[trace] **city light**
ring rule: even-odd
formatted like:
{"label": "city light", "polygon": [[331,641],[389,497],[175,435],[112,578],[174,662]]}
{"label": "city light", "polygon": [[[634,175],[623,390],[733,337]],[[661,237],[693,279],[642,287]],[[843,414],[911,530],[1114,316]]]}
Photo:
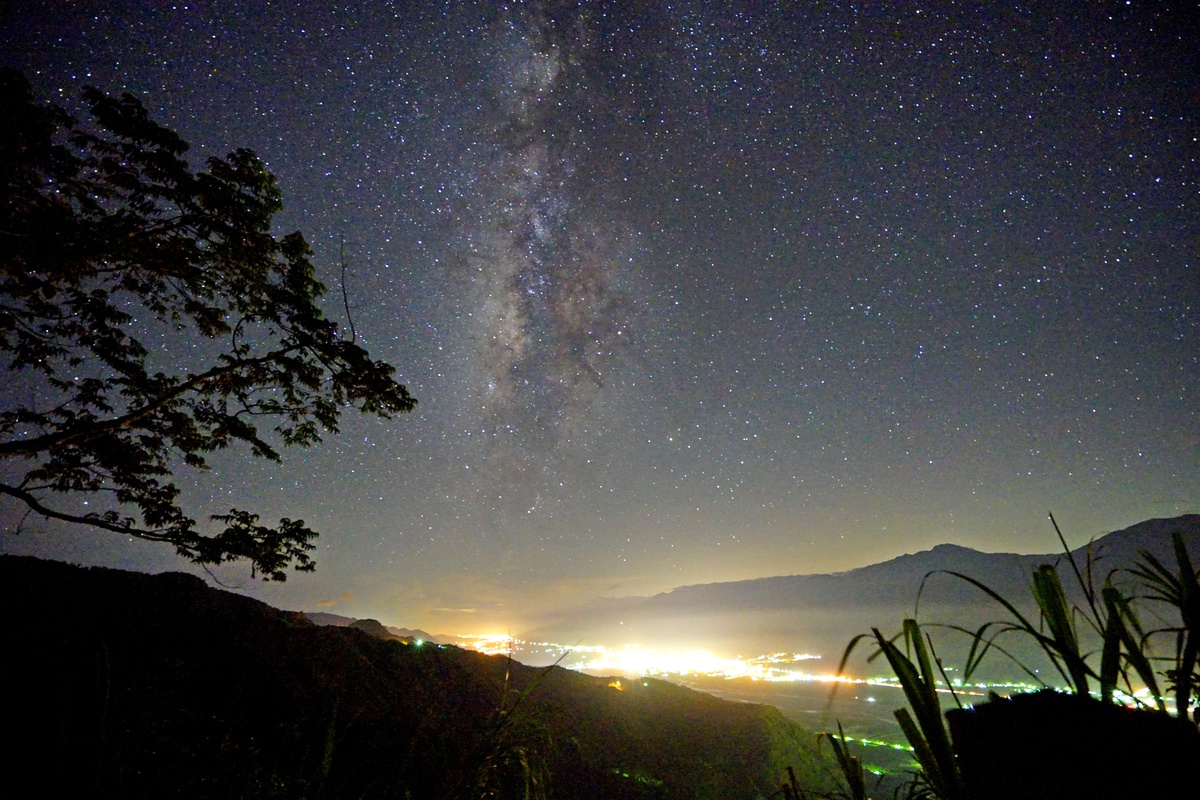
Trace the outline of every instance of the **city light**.
{"label": "city light", "polygon": [[[506,634],[486,634],[456,637],[460,646],[486,654],[508,656],[523,662],[553,663],[571,670],[616,677],[657,677],[669,679],[711,678],[742,679],[765,682],[802,682],[836,684],[856,684],[900,689],[899,682],[891,675],[858,677],[811,669],[821,660],[819,655],[783,652],[746,657],[724,657],[700,648],[687,650],[663,650],[637,645],[614,648],[596,645],[566,645],[550,642],[536,642],[518,639]],[[967,697],[984,697],[988,691],[1001,691],[1007,694],[1034,691],[1041,687],[1019,683],[989,683],[967,684],[956,678],[952,687],[938,686],[937,691]],[[1122,699],[1130,705],[1146,702],[1146,698],[1127,697]],[[876,702],[873,696],[865,702]]]}
{"label": "city light", "polygon": [[836,681],[853,682],[853,679],[827,674],[816,674],[796,669],[799,662],[820,660],[819,656],[800,653],[778,653],[751,657],[722,657],[704,649],[678,650],[662,650],[634,645],[618,648],[599,646],[562,645],[557,643],[524,641],[507,635],[490,634],[458,637],[463,646],[490,655],[510,655],[520,660],[522,656],[533,654],[553,659],[562,666],[573,670],[633,677],[654,676],[747,678],[764,681]]}

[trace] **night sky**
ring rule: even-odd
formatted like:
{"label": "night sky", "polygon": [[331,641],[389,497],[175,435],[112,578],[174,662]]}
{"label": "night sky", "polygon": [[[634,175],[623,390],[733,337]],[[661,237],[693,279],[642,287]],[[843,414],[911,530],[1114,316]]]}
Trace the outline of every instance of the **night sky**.
{"label": "night sky", "polygon": [[[220,572],[221,579],[281,607],[330,611],[443,633],[522,628],[543,613],[594,597],[647,594],[691,583],[842,570],[951,541],[987,551],[1052,552],[1058,547],[1045,513],[1053,511],[1072,543],[1149,518],[1200,511],[1200,18],[1196,3],[877,3],[747,3],[735,2],[533,3],[31,3],[0,4],[0,63],[22,69],[40,96],[76,109],[83,85],[130,92],[192,144],[190,163],[243,146],[255,150],[278,177],[286,200],[278,233],[300,229],[314,247],[331,317],[344,321],[337,266],[343,240],[353,324],[372,355],[392,363],[420,406],[391,422],[353,416],[318,449],[287,452],[282,466],[223,453],[208,474],[181,473],[190,511],[205,515],[237,506],[304,520],[319,531],[317,573],[263,586],[243,567]],[[2,550],[157,571],[184,567],[168,548],[29,520]],[[7,528],[21,515],[1,506]]]}

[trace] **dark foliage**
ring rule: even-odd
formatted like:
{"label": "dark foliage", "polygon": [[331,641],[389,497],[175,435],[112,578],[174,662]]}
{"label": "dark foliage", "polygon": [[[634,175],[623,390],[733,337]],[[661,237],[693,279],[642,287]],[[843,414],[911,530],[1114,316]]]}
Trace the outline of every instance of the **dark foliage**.
{"label": "dark foliage", "polygon": [[[1007,617],[972,630],[953,623],[936,626],[966,634],[971,643],[961,671],[964,691],[971,686],[973,672],[990,651],[1013,658],[1013,653],[996,642],[1008,634],[1031,638],[1044,653],[1056,676],[1072,694],[1058,694],[1030,666],[1015,662],[1046,690],[1005,698],[991,692],[989,702],[965,709],[934,651],[932,638],[912,618],[904,620],[902,633],[888,640],[877,628],[850,641],[838,671],[842,670],[857,642],[873,638],[904,690],[909,707],[894,712],[921,768],[899,796],[989,800],[1003,797],[1104,799],[1171,796],[1189,782],[1200,753],[1200,733],[1188,713],[1194,693],[1200,617],[1200,572],[1194,564],[1184,534],[1177,530],[1169,534],[1175,564],[1167,566],[1147,548],[1121,581],[1119,568],[1112,569],[1101,586],[1095,579],[1098,556],[1088,547],[1081,564],[1069,549],[1054,517],[1050,517],[1081,600],[1072,604],[1054,564],[1040,564],[1032,574],[1030,593],[1038,611],[1036,624],[1004,596],[977,578],[956,571],[947,574],[981,591],[1004,610]],[[862,797],[862,771],[852,758],[839,757],[839,764],[854,797]],[[1158,627],[1146,630],[1136,606],[1152,602]],[[1147,697],[1134,708],[1113,704],[1119,690]],[[1174,713],[1167,707],[1157,674],[1166,676],[1177,699]],[[944,725],[938,684],[945,686],[959,707],[946,712]],[[1172,656],[1155,655],[1153,640],[1166,637],[1175,643]]]}
{"label": "dark foliage", "polygon": [[279,446],[315,444],[348,407],[386,417],[412,409],[415,402],[392,377],[394,370],[339,334],[315,304],[326,288],[315,279],[308,246],[298,232],[276,239],[271,232],[272,217],[281,207],[281,192],[261,161],[247,149],[207,161],[206,169],[194,173],[182,157],[189,146],[173,132],[153,122],[132,95],[111,98],[90,87],[83,92],[94,123],[84,127],[59,107],[37,103],[22,75],[0,70],[0,332],[0,355],[7,387],[0,419],[0,455],[8,464],[0,491],[46,517],[172,544],[182,556],[204,565],[245,558],[265,577],[282,580],[288,567],[310,570],[313,533],[302,521],[282,519],[276,528],[261,524],[256,514],[238,509],[212,516],[215,532],[205,533],[180,506],[173,474],[181,466],[204,469],[206,454],[240,443],[256,456],[278,461]]}
{"label": "dark foliage", "polygon": [[946,713],[966,790],[965,796],[977,800],[1021,797],[1029,800],[1076,797],[1091,800],[1185,796],[1184,787],[1194,783],[1194,767],[1200,757],[1200,731],[1186,720],[1149,710],[1126,708],[1079,695],[1046,691],[995,699],[968,709],[952,709]]}
{"label": "dark foliage", "polygon": [[816,773],[815,739],[769,707],[728,702],[657,680],[632,681],[618,691],[605,680],[553,667],[550,673],[452,647],[384,640],[350,627],[316,627],[299,614],[281,612],[254,600],[209,588],[196,578],[175,574],[153,576],[0,556],[0,603],[7,621],[1,680],[7,689],[5,724],[23,734],[1,757],[8,785],[36,786],[36,796],[396,798],[519,797],[532,777],[555,798],[749,798],[769,794],[791,761],[809,782]]}

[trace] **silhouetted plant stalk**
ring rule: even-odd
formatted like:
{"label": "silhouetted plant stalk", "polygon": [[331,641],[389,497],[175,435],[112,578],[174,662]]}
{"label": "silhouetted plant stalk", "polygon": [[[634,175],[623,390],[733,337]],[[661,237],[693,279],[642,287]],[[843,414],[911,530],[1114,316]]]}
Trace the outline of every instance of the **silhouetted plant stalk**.
{"label": "silhouetted plant stalk", "polygon": [[[848,644],[838,668],[839,674],[843,671],[855,647],[864,639],[873,639],[879,649],[867,659],[872,661],[882,653],[903,688],[909,708],[895,709],[894,714],[920,766],[919,782],[926,784],[933,793],[944,800],[957,800],[961,795],[961,781],[949,733],[942,715],[937,686],[938,674],[934,670],[927,639],[914,619],[905,619],[900,634],[890,639],[884,636],[877,627],[869,634],[859,634]],[[853,778],[843,768],[843,773],[849,783]],[[896,644],[897,638],[903,640],[904,650]]]}
{"label": "silhouetted plant stalk", "polygon": [[[1172,536],[1176,567],[1175,573],[1149,553],[1143,551],[1141,562],[1129,572],[1141,580],[1141,587],[1146,593],[1140,597],[1169,606],[1178,611],[1179,623],[1159,628],[1142,635],[1141,643],[1145,643],[1153,636],[1166,634],[1174,639],[1174,657],[1161,660],[1173,664],[1164,671],[1169,691],[1173,691],[1177,715],[1188,719],[1193,696],[1200,698],[1200,583],[1197,570],[1191,563],[1181,535],[1176,531]],[[1193,721],[1200,725],[1200,707],[1190,715]]]}
{"label": "silhouetted plant stalk", "polygon": [[[1090,695],[1095,684],[1103,701],[1110,702],[1118,688],[1135,697],[1134,677],[1143,686],[1160,712],[1167,709],[1153,664],[1152,639],[1166,633],[1176,637],[1174,667],[1163,672],[1175,690],[1177,712],[1186,718],[1190,700],[1199,684],[1196,673],[1200,595],[1195,572],[1179,533],[1172,534],[1178,572],[1173,572],[1144,550],[1139,564],[1128,572],[1141,581],[1132,598],[1112,584],[1112,572],[1098,592],[1093,575],[1094,561],[1089,547],[1084,568],[1080,569],[1052,515],[1051,520],[1085,600],[1083,607],[1068,602],[1056,567],[1041,564],[1032,575],[1031,594],[1039,612],[1038,624],[1031,621],[1003,596],[975,578],[953,571],[944,572],[978,588],[1007,611],[1008,620],[987,623],[974,632],[952,625],[939,625],[969,634],[971,643],[964,665],[964,680],[969,680],[992,648],[1007,656],[1034,681],[1046,688],[1049,684],[1034,671],[996,644],[1000,637],[1016,632],[1030,637],[1037,644],[1072,693]],[[1181,622],[1146,632],[1132,602],[1139,597],[1159,601],[1175,608]],[[1098,666],[1093,666],[1096,652],[1084,650],[1077,621],[1082,620],[1100,642]],[[1177,675],[1184,673],[1182,698]]]}
{"label": "silhouetted plant stalk", "polygon": [[[962,674],[968,682],[988,652],[996,650],[1010,659],[1043,688],[1050,688],[1038,674],[996,642],[1009,633],[1027,634],[1039,646],[1071,692],[1089,697],[1095,684],[1102,702],[1111,702],[1122,685],[1135,699],[1134,675],[1149,694],[1158,713],[1169,713],[1154,668],[1155,661],[1168,664],[1163,672],[1178,715],[1188,720],[1193,698],[1200,698],[1200,573],[1190,560],[1181,533],[1172,533],[1175,569],[1167,567],[1150,553],[1143,550],[1138,564],[1127,571],[1139,581],[1133,595],[1127,595],[1112,583],[1112,572],[1097,592],[1090,546],[1082,570],[1073,556],[1053,516],[1049,516],[1085,600],[1082,607],[1069,602],[1055,565],[1041,565],[1033,572],[1030,593],[1039,613],[1036,625],[1010,601],[974,577],[948,570],[927,574],[918,593],[918,607],[926,579],[943,571],[979,589],[1007,611],[1008,620],[988,622],[974,631],[952,624],[937,625],[967,634],[971,639]],[[901,792],[906,798],[928,797],[957,800],[963,796],[962,778],[938,696],[938,675],[960,708],[960,702],[928,637],[915,619],[905,619],[900,633],[888,639],[877,627],[850,640],[837,670],[841,674],[858,642],[871,639],[877,648],[868,662],[883,654],[903,689],[908,706],[894,713],[921,769]],[[867,797],[861,762],[849,752],[839,721],[839,736],[821,734],[829,739],[852,800]],[[1178,614],[1177,621],[1146,631],[1134,607],[1137,600],[1152,601]],[[1079,620],[1100,639],[1099,664],[1094,666],[1096,652],[1083,649]],[[1154,638],[1169,636],[1175,644],[1173,657],[1154,657],[1151,646]],[[1190,718],[1200,725],[1199,706]]]}
{"label": "silhouetted plant stalk", "polygon": [[[829,739],[840,771],[847,784],[847,795],[850,800],[869,800],[866,791],[865,773],[860,759],[850,752],[842,726],[839,720],[837,736],[826,732],[818,735],[818,742],[823,738]],[[789,776],[793,791],[795,791],[795,778],[794,773],[789,766]],[[800,795],[797,793],[793,795],[798,800]]]}
{"label": "silhouetted plant stalk", "polygon": [[460,779],[450,786],[446,796],[453,799],[474,800],[481,798],[513,798],[521,800],[542,800],[550,796],[550,769],[544,755],[553,745],[549,731],[544,725],[517,713],[531,694],[566,657],[566,651],[552,664],[540,671],[509,704],[513,659],[509,652],[499,703],[487,724],[478,745],[467,761],[467,766]]}

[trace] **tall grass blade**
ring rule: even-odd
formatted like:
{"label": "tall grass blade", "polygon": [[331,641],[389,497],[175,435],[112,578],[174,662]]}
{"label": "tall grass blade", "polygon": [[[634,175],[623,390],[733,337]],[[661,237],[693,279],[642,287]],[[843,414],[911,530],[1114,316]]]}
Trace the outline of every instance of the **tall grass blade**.
{"label": "tall grass blade", "polygon": [[[993,649],[1003,655],[1035,683],[1044,688],[1048,688],[1048,684],[1038,672],[1032,669],[1018,658],[995,642],[1001,635],[1012,632],[1024,632],[1023,628],[1015,625],[993,621],[985,624],[975,631],[953,625],[940,626],[966,634],[972,641],[963,667],[963,682],[970,682],[976,669],[980,666],[985,655]],[[987,635],[988,628],[997,628],[996,634]]]}
{"label": "tall grass blade", "polygon": [[[1123,635],[1120,615],[1113,606],[1112,598],[1106,595],[1105,599],[1108,612],[1103,638],[1099,676],[1101,691],[1101,701],[1106,702],[1111,702],[1120,671],[1120,658]],[[1106,592],[1113,587],[1107,587]]]}
{"label": "tall grass blade", "polygon": [[916,664],[892,641],[884,637],[877,628],[872,630],[878,645],[900,683],[912,712],[902,708],[896,711],[896,716],[934,792],[944,800],[953,800],[960,795],[960,778],[950,738],[942,714],[936,688],[936,678],[921,630],[916,620],[908,619],[903,622],[902,635],[906,646],[916,660]]}
{"label": "tall grass blade", "polygon": [[913,750],[914,756],[920,766],[925,780],[937,797],[947,800],[958,796],[947,786],[939,764],[931,746],[906,708],[899,708],[893,712],[906,738]]}
{"label": "tall grass blade", "polygon": [[924,636],[934,663],[937,667],[942,679],[957,707],[962,708],[963,704],[950,680],[943,663],[941,659],[937,654],[932,639],[927,632]]}
{"label": "tall grass blade", "polygon": [[1085,695],[1089,694],[1089,676],[1091,672],[1082,656],[1071,616],[1071,611],[1056,569],[1050,565],[1041,565],[1035,572],[1033,578],[1033,595],[1052,638],[1054,649],[1064,662],[1073,690],[1078,694]]}
{"label": "tall grass blade", "polygon": [[[1145,551],[1141,552],[1141,562],[1129,572],[1141,580],[1143,585],[1150,592],[1144,597],[1174,606],[1179,614],[1181,626],[1163,628],[1149,633],[1175,633],[1175,651],[1174,666],[1165,672],[1174,694],[1177,713],[1184,718],[1188,718],[1192,699],[1200,686],[1200,671],[1196,668],[1200,660],[1200,581],[1196,567],[1192,564],[1180,532],[1172,532],[1172,541],[1177,571],[1172,571],[1151,554]],[[1196,715],[1196,721],[1200,724],[1200,715]]]}
{"label": "tall grass blade", "polygon": [[795,800],[801,800],[801,795],[794,769],[789,765],[787,768],[788,777],[789,781],[788,788],[790,788],[792,798]]}
{"label": "tall grass blade", "polygon": [[[853,652],[861,640],[872,638],[873,634],[858,634],[851,639],[844,651],[835,674],[839,675],[843,675],[846,667]],[[840,683],[835,681],[832,686],[827,709],[831,709],[837,694]],[[872,661],[878,653],[867,658],[868,662]]]}
{"label": "tall grass blade", "polygon": [[[1092,557],[1090,544],[1087,553],[1086,576],[1080,570],[1052,513],[1047,513],[1062,547],[1065,555],[1074,573],[1091,611],[1093,620],[1099,623],[1100,617],[1096,601],[1092,578]],[[1097,631],[1103,626],[1097,625]]]}
{"label": "tall grass blade", "polygon": [[[1060,652],[1060,643],[1050,636],[1045,635],[1041,630],[1027,619],[1011,602],[979,580],[965,574],[948,570],[937,571],[952,576],[973,585],[1003,607],[1014,621],[1006,624],[1001,633],[1019,631],[1028,635],[1039,645],[1063,680],[1070,685],[1075,685],[1070,669],[1065,665],[1065,660]],[[1028,674],[1034,674],[1029,670],[1023,667]]]}
{"label": "tall grass blade", "polygon": [[[1108,623],[1114,632],[1110,635],[1118,641],[1114,646],[1118,649],[1124,648],[1124,659],[1133,668],[1142,684],[1154,699],[1159,711],[1167,711],[1148,652],[1147,637],[1128,599],[1117,588],[1109,586],[1103,590],[1102,595],[1108,616]],[[1125,677],[1127,688],[1131,688],[1128,678],[1121,669],[1122,677]],[[1109,635],[1106,631],[1105,645],[1106,651],[1109,646]],[[1104,673],[1104,665],[1102,664],[1102,676]]]}
{"label": "tall grass blade", "polygon": [[[865,774],[860,759],[850,753],[842,726],[839,720],[837,736],[827,733],[823,733],[818,736],[818,741],[822,738],[828,739],[834,752],[839,769],[847,783],[849,797],[853,800],[867,800],[866,791]],[[794,772],[789,774],[794,789],[795,785]]]}

